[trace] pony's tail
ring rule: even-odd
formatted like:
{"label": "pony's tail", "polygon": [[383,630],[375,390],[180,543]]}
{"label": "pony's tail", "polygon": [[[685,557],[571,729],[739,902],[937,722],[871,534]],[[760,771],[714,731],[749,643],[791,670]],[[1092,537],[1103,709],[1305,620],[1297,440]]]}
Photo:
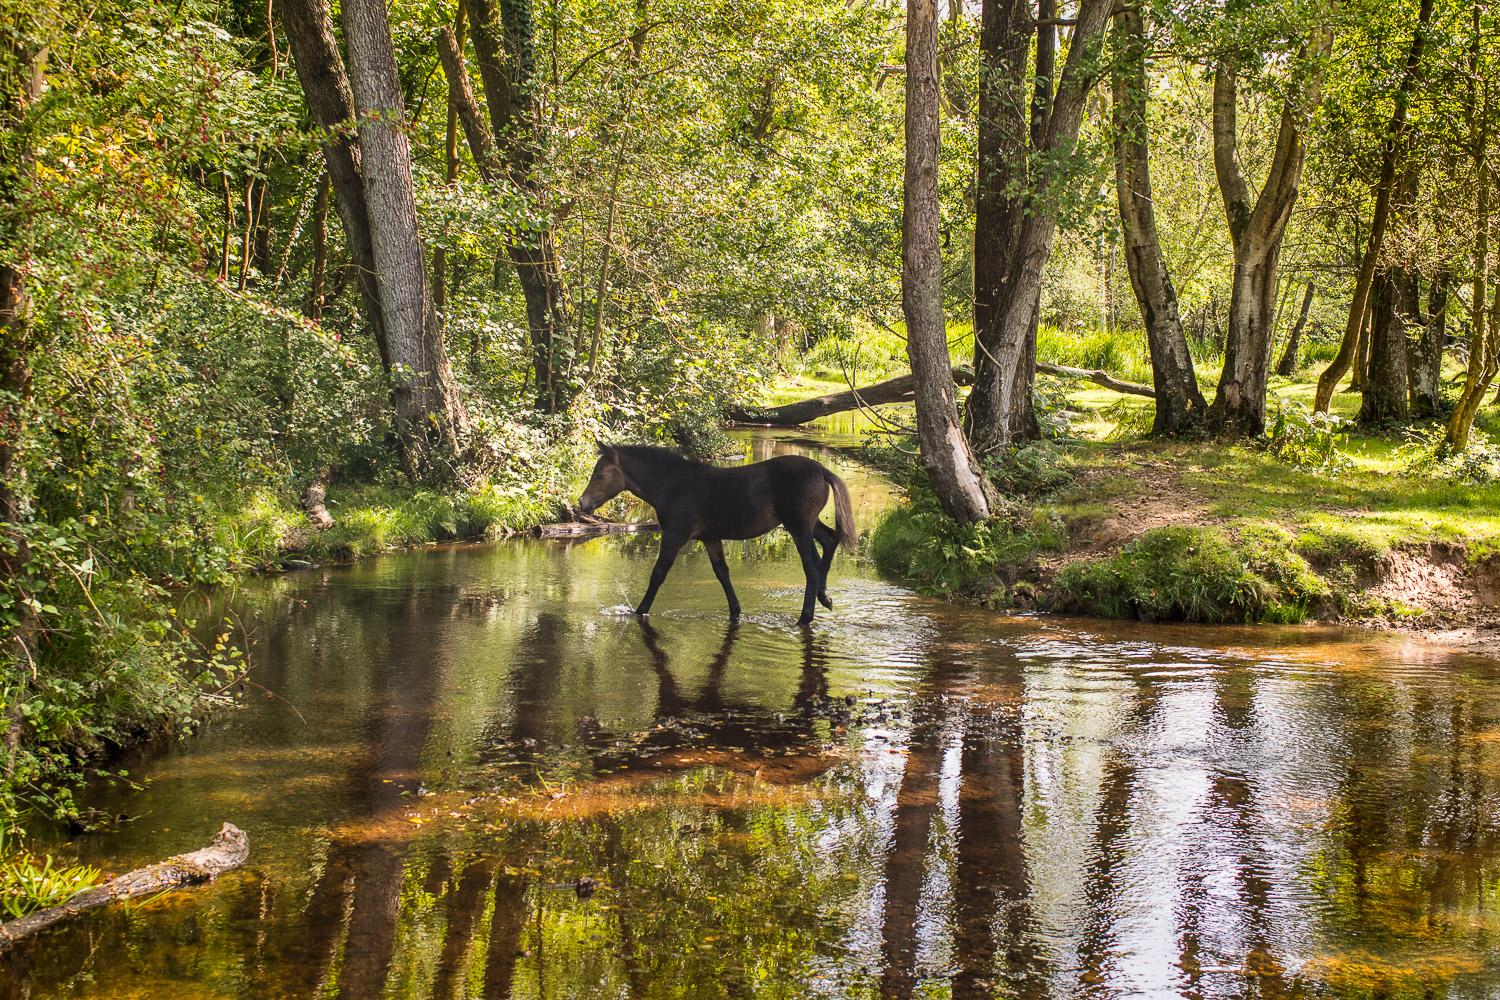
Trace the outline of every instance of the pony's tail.
{"label": "pony's tail", "polygon": [[824,477],[833,491],[835,502],[835,529],[840,543],[851,550],[857,547],[857,535],[848,488],[842,479],[827,469],[823,469]]}

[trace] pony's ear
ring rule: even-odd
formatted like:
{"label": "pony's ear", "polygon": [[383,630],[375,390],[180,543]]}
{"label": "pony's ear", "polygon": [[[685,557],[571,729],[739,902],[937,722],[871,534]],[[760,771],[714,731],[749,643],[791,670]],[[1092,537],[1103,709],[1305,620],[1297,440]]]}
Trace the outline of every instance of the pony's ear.
{"label": "pony's ear", "polygon": [[602,442],[598,442],[596,445],[597,454],[601,457],[606,456],[609,452],[609,447]]}

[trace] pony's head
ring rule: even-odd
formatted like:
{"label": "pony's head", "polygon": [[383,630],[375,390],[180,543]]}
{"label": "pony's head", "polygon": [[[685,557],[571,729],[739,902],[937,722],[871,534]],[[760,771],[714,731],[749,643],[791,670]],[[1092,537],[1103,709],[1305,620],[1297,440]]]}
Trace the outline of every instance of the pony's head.
{"label": "pony's head", "polygon": [[625,476],[620,464],[620,456],[615,448],[601,444],[598,448],[599,456],[589,481],[577,505],[579,511],[586,514],[592,512],[627,488]]}

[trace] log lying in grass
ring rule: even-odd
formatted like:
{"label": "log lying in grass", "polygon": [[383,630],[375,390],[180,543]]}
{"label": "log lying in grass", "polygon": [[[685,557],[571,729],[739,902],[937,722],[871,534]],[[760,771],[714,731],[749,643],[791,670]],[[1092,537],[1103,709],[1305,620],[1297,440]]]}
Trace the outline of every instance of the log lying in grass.
{"label": "log lying in grass", "polygon": [[239,829],[227,821],[208,847],[130,872],[79,893],[64,903],[0,925],[0,953],[19,941],[84,912],[118,901],[152,895],[175,888],[207,882],[242,865],[248,856],[248,837]]}
{"label": "log lying in grass", "polygon": [[[727,419],[734,424],[783,427],[800,425],[820,417],[861,407],[912,401],[914,388],[913,376],[907,374],[864,387],[834,393],[780,406],[760,408],[745,407],[730,409]],[[1151,387],[1118,379],[1106,372],[1038,362],[1037,371],[1060,377],[1091,381],[1118,392],[1155,398]],[[957,385],[970,385],[973,381],[973,370],[963,366],[954,366],[953,373]]]}

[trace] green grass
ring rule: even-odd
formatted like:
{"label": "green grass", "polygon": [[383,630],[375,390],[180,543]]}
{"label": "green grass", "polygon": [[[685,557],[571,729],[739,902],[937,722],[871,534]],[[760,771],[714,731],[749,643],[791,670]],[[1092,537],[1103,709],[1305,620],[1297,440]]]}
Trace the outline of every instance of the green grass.
{"label": "green grass", "polygon": [[1078,611],[1102,617],[1201,622],[1301,622],[1311,616],[1319,603],[1331,597],[1331,588],[1296,550],[1290,533],[1271,525],[1245,524],[1230,532],[1216,526],[1175,525],[1145,532],[1108,558],[1070,563],[1056,580],[1054,600],[1062,610]]}
{"label": "green grass", "polygon": [[544,485],[521,487],[488,483],[462,493],[446,494],[429,491],[366,485],[331,489],[326,504],[336,523],[324,531],[312,530],[301,510],[269,494],[259,494],[241,510],[222,516],[214,532],[216,543],[229,552],[233,564],[244,569],[273,567],[288,557],[342,561],[355,560],[371,554],[440,541],[479,540],[526,530],[555,516],[564,493]]}

